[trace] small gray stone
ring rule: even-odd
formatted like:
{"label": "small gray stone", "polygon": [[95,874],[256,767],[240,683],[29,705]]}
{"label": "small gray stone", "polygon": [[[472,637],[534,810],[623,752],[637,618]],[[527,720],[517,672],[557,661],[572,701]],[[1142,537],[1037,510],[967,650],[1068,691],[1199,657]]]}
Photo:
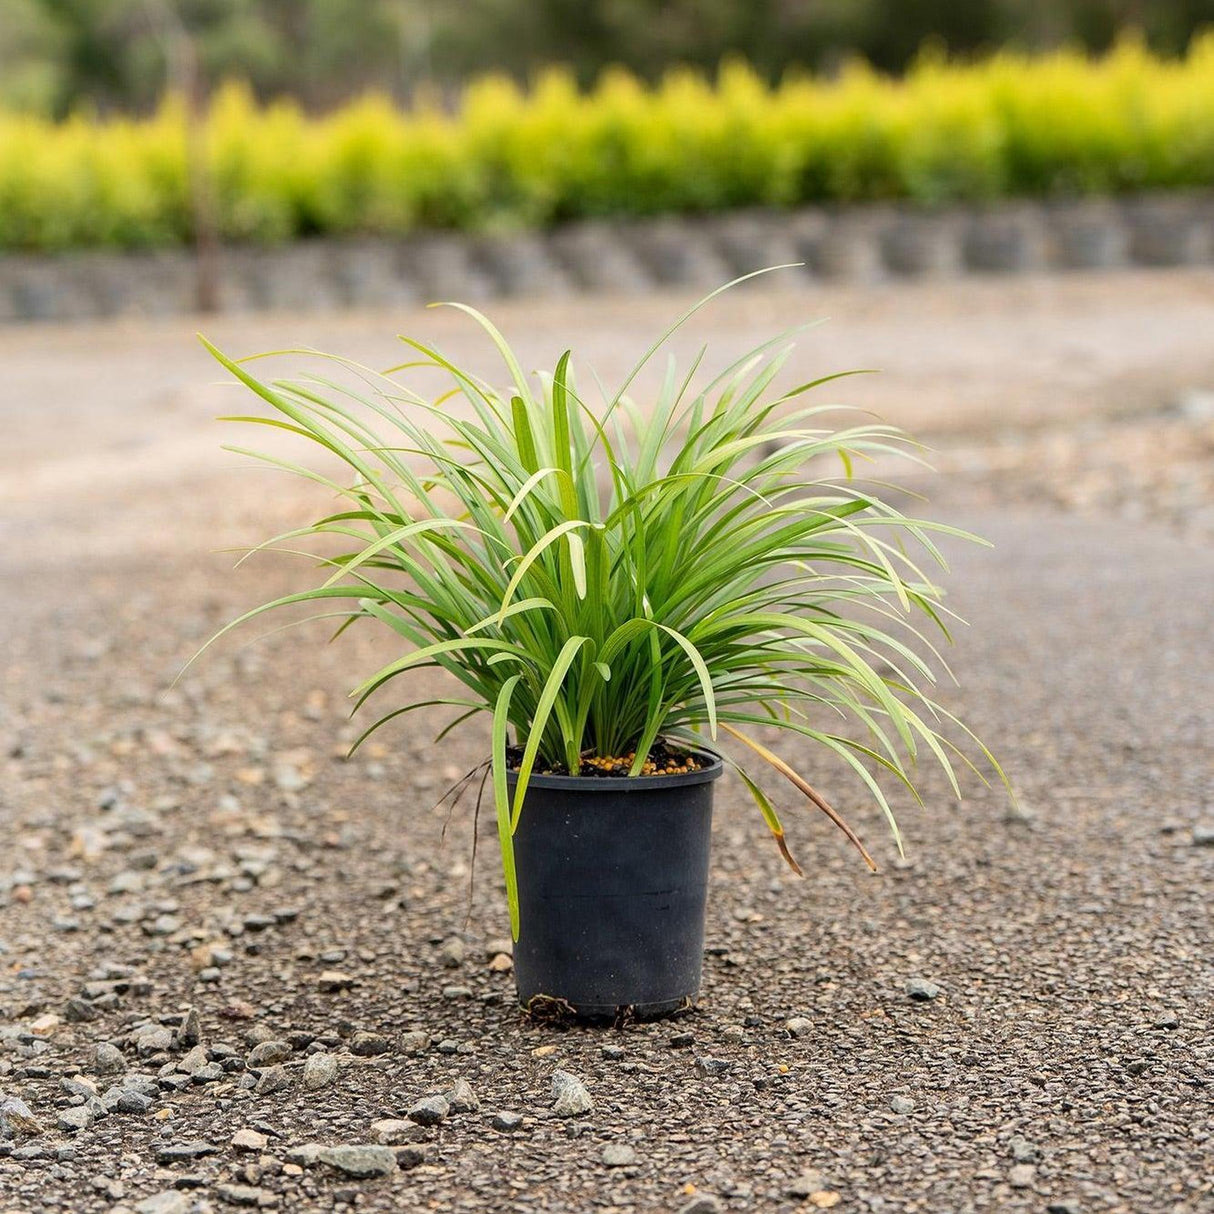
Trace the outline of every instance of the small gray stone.
{"label": "small gray stone", "polygon": [[694,1064],[695,1074],[701,1078],[713,1078],[721,1076],[731,1069],[732,1063],[727,1060],[709,1057],[697,1057]]}
{"label": "small gray stone", "polygon": [[256,1094],[261,1095],[269,1094],[287,1089],[291,1086],[291,1079],[282,1066],[272,1066],[264,1069],[256,1082],[254,1090]]}
{"label": "small gray stone", "polygon": [[329,970],[321,973],[317,981],[319,989],[323,993],[336,993],[351,989],[356,981],[352,976],[339,971]]}
{"label": "small gray stone", "polygon": [[1035,1184],[1036,1170],[1032,1164],[1017,1164],[1010,1169],[1008,1175],[1008,1181],[1012,1188],[1021,1189],[1031,1188]]}
{"label": "small gray stone", "polygon": [[1046,1207],[1047,1214],[1082,1214],[1082,1209],[1079,1203],[1075,1201],[1065,1200],[1056,1200],[1050,1202]]}
{"label": "small gray stone", "polygon": [[558,1070],[553,1073],[552,1080],[553,1112],[559,1117],[571,1117],[583,1115],[592,1109],[593,1101],[583,1082],[575,1076],[563,1070]]}
{"label": "small gray stone", "polygon": [[221,1200],[230,1205],[242,1207],[258,1207],[265,1203],[272,1195],[267,1191],[253,1186],[230,1183],[216,1185],[214,1192]]}
{"label": "small gray stone", "polygon": [[186,1192],[170,1189],[150,1196],[138,1202],[134,1208],[136,1214],[190,1214],[194,1206],[194,1198]]}
{"label": "small gray stone", "polygon": [[234,1150],[240,1152],[253,1152],[258,1153],[266,1149],[269,1140],[267,1135],[251,1128],[244,1128],[234,1134],[231,1141],[231,1145]]}
{"label": "small gray stone", "polygon": [[1009,1140],[1008,1147],[1013,1160],[1018,1163],[1028,1163],[1035,1162],[1039,1157],[1039,1151],[1035,1145],[1021,1135],[1015,1135]]}
{"label": "small gray stone", "polygon": [[430,1046],[430,1036],[422,1030],[410,1030],[401,1035],[400,1042],[401,1050],[407,1054],[413,1055],[423,1052]]}
{"label": "small gray stone", "polygon": [[108,1090],[103,1098],[103,1102],[108,1111],[127,1114],[142,1114],[147,1112],[152,1104],[152,1100],[149,1096],[122,1086],[119,1086]]}
{"label": "small gray stone", "polygon": [[812,1031],[813,1025],[812,1021],[805,1017],[793,1017],[786,1022],[785,1027],[788,1033],[794,1038],[800,1038],[806,1036]]}
{"label": "small gray stone", "polygon": [[480,1103],[468,1082],[462,1078],[457,1080],[450,1090],[445,1094],[451,1113],[463,1113],[479,1111]]}
{"label": "small gray stone", "polygon": [[306,1090],[314,1091],[331,1085],[336,1079],[338,1072],[338,1062],[334,1055],[327,1053],[319,1053],[308,1056],[303,1070],[302,1083]]}
{"label": "small gray stone", "polygon": [[172,1032],[166,1027],[153,1024],[146,1024],[136,1029],[132,1035],[137,1051],[141,1057],[146,1057],[169,1050],[172,1045]]}
{"label": "small gray stone", "polygon": [[492,1116],[491,1123],[493,1129],[503,1132],[514,1132],[522,1126],[523,1116],[514,1112],[500,1111]]}
{"label": "small gray stone", "polygon": [[397,1169],[397,1159],[393,1151],[387,1147],[376,1145],[350,1144],[323,1148],[317,1154],[317,1161],[354,1178],[369,1178],[388,1175]]}
{"label": "small gray stone", "polygon": [[23,1101],[15,1097],[9,1097],[0,1104],[0,1138],[12,1136],[36,1136],[44,1133],[42,1124]]}
{"label": "small gray stone", "polygon": [[370,1134],[376,1144],[395,1146],[424,1141],[425,1132],[421,1125],[408,1120],[398,1119],[382,1119],[370,1124]]}
{"label": "small gray stone", "polygon": [[88,1104],[61,1110],[57,1119],[58,1128],[67,1132],[78,1132],[89,1128],[94,1120],[94,1115]]}
{"label": "small gray stone", "polygon": [[698,1194],[679,1209],[678,1214],[722,1214],[723,1208],[718,1198],[710,1194]]}
{"label": "small gray stone", "polygon": [[396,1148],[395,1154],[399,1169],[407,1170],[416,1167],[423,1163],[426,1157],[426,1147],[419,1145],[407,1145]]}
{"label": "small gray stone", "polygon": [[177,1037],[178,1045],[187,1049],[197,1046],[201,1039],[201,1027],[199,1014],[196,1008],[190,1007],[178,1031]]}
{"label": "small gray stone", "polygon": [[110,1043],[104,1042],[97,1045],[94,1057],[93,1070],[96,1075],[107,1075],[120,1074],[126,1070],[126,1062],[120,1050]]}
{"label": "small gray stone", "polygon": [[292,1051],[291,1047],[286,1041],[271,1039],[262,1042],[254,1047],[246,1058],[246,1065],[251,1068],[256,1069],[286,1061],[291,1057]]}
{"label": "small gray stone", "polygon": [[287,1149],[284,1156],[285,1162],[307,1168],[313,1167],[317,1164],[320,1152],[325,1149],[323,1144],[317,1143],[305,1143]]}
{"label": "small gray stone", "polygon": [[890,1107],[893,1112],[900,1115],[906,1115],[912,1112],[915,1106],[913,1099],[903,1095],[896,1095],[890,1098]]}
{"label": "small gray stone", "polygon": [[942,987],[931,981],[918,976],[907,981],[905,985],[905,991],[908,997],[917,1001],[928,1001],[935,1000],[942,992]]}
{"label": "small gray stone", "polygon": [[367,1031],[359,1031],[354,1034],[350,1043],[350,1052],[356,1056],[364,1057],[380,1055],[388,1052],[390,1048],[390,1043],[386,1037],[381,1034]]}
{"label": "small gray stone", "polygon": [[458,937],[452,937],[443,942],[438,951],[438,956],[442,965],[447,968],[460,968],[465,958],[465,949],[464,942]]}
{"label": "small gray stone", "polygon": [[407,1115],[409,1119],[423,1126],[432,1126],[440,1124],[450,1112],[450,1107],[446,1098],[440,1095],[434,1095],[422,1099],[409,1108]]}
{"label": "small gray stone", "polygon": [[209,1064],[207,1051],[200,1045],[196,1045],[191,1049],[178,1061],[176,1069],[183,1074],[194,1076]]}
{"label": "small gray stone", "polygon": [[610,1168],[631,1166],[638,1162],[638,1155],[634,1148],[626,1143],[613,1143],[606,1144],[602,1152],[602,1161],[604,1165]]}
{"label": "small gray stone", "polygon": [[66,1021],[74,1023],[83,1023],[93,1021],[98,1017],[99,1013],[93,1004],[84,999],[77,997],[72,997],[67,1003],[64,1010],[64,1017]]}
{"label": "small gray stone", "polygon": [[210,1143],[199,1140],[177,1143],[170,1143],[157,1147],[155,1154],[156,1163],[167,1164],[188,1161],[218,1153],[218,1148]]}
{"label": "small gray stone", "polygon": [[1192,846],[1197,847],[1214,847],[1214,824],[1198,824],[1193,827],[1192,834]]}

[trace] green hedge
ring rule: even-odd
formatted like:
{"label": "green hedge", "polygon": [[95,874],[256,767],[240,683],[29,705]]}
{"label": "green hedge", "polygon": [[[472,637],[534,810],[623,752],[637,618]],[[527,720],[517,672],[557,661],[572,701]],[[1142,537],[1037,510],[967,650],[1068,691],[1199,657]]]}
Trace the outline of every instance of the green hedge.
{"label": "green hedge", "polygon": [[[575,218],[902,198],[925,204],[1021,195],[1071,195],[1214,185],[1214,34],[1197,40],[1184,60],[1160,60],[1133,42],[1097,62],[1071,52],[1029,59],[1005,54],[972,66],[924,60],[899,81],[856,65],[834,80],[790,79],[771,89],[742,64],[727,65],[713,84],[690,72],[675,72],[652,90],[622,72],[608,72],[590,93],[579,93],[565,73],[550,70],[525,94],[503,78],[487,78],[468,88],[453,112],[422,103],[405,112],[374,96],[322,118],[308,118],[290,103],[258,108],[238,85],[217,94],[205,124],[206,155],[222,233],[227,239],[275,243],[312,233],[402,233],[421,226],[478,229],[544,225]],[[94,121],[81,115],[63,124],[0,114],[0,249],[170,245],[190,239],[184,111],[171,99],[152,118]]]}

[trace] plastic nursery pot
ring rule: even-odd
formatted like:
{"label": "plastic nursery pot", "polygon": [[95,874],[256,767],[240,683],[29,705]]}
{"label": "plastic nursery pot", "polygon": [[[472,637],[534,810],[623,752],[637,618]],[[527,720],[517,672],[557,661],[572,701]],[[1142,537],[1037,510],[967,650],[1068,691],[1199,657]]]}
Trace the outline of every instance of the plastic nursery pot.
{"label": "plastic nursery pot", "polygon": [[708,765],[696,771],[672,775],[620,777],[534,775],[530,780],[514,840],[520,911],[520,935],[513,952],[519,1003],[535,1015],[576,1015],[584,1017],[657,1016],[687,1007],[698,993],[701,975],[711,830],[713,782],[723,773],[720,758],[705,755]]}

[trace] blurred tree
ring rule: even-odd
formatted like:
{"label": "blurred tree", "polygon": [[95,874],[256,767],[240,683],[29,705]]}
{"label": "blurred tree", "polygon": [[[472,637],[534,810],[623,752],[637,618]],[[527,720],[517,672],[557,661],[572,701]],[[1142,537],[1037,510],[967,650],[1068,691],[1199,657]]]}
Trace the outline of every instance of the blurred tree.
{"label": "blurred tree", "polygon": [[148,108],[164,87],[167,69],[162,41],[156,37],[156,9],[168,3],[195,41],[202,78],[242,77],[263,97],[290,93],[312,108],[328,107],[368,88],[384,88],[403,98],[421,84],[455,85],[470,75],[497,68],[523,79],[552,61],[568,64],[586,84],[610,63],[622,63],[650,80],[676,62],[711,70],[728,54],[742,55],[773,80],[790,67],[830,71],[849,55],[860,54],[885,71],[900,71],[927,40],[961,56],[988,52],[1008,41],[1025,50],[1073,42],[1104,50],[1126,26],[1139,27],[1150,44],[1165,53],[1182,49],[1195,29],[1214,21],[1214,0],[458,0],[83,0],[0,0],[0,103],[63,113],[85,102],[100,107]]}

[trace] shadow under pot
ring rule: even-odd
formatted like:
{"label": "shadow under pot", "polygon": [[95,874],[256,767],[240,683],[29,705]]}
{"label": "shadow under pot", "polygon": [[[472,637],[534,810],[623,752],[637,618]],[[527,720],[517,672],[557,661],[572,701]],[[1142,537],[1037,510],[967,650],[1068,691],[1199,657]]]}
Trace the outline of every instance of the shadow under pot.
{"label": "shadow under pot", "polygon": [[[521,931],[513,953],[519,1004],[536,1016],[610,1018],[630,1014],[648,1018],[687,1008],[698,994],[701,976],[711,832],[713,783],[723,772],[718,757],[700,753],[704,767],[680,774],[632,777],[534,775],[529,782],[514,841]],[[509,773],[511,795],[517,779]]]}

